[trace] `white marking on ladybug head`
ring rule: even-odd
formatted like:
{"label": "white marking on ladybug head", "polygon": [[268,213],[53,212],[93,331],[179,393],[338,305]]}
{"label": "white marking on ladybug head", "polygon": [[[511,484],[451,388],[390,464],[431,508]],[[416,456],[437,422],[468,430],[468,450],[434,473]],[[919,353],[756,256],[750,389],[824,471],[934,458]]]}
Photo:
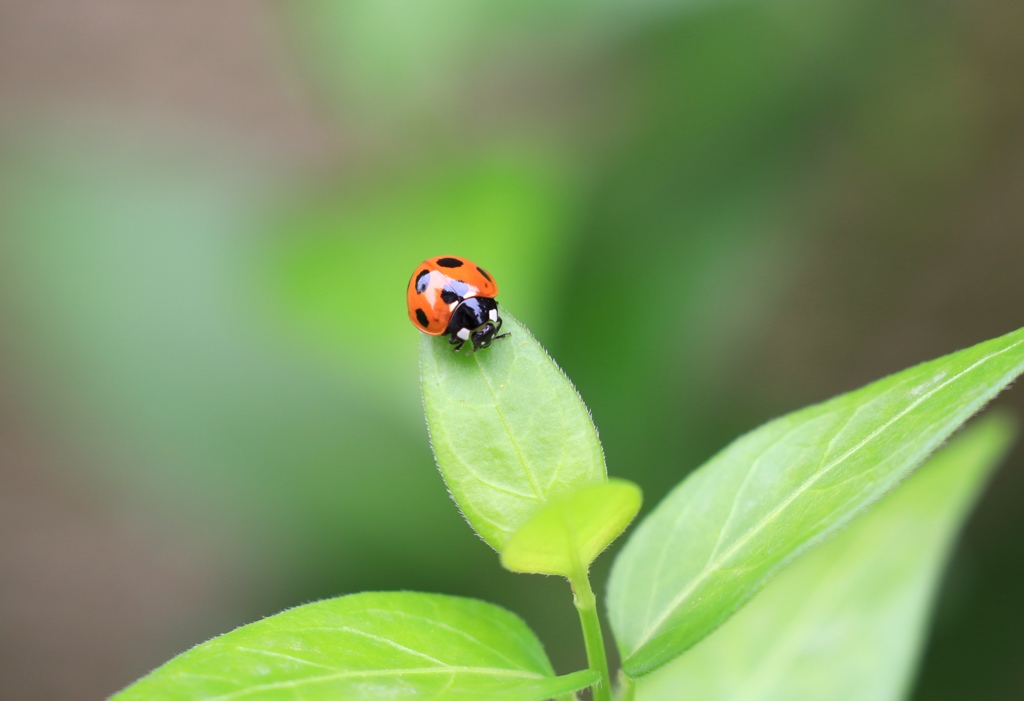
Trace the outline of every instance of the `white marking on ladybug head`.
{"label": "white marking on ladybug head", "polygon": [[457,300],[456,302],[451,303],[449,306],[449,310],[451,311],[455,309],[458,304]]}
{"label": "white marking on ladybug head", "polygon": [[491,309],[489,313],[489,317],[490,321],[495,322],[496,322],[498,317],[497,310],[495,309]]}
{"label": "white marking on ladybug head", "polygon": [[467,328],[462,328],[455,334],[458,338],[464,341],[469,339],[470,335],[470,330]]}

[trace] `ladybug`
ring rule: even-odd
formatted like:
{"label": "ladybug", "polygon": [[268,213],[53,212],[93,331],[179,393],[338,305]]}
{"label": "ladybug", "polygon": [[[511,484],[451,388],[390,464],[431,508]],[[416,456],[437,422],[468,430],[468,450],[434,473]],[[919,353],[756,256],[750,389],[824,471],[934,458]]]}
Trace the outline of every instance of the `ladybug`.
{"label": "ladybug", "polygon": [[497,284],[486,270],[465,258],[450,256],[442,256],[425,260],[417,267],[410,280],[407,292],[408,317],[418,329],[431,336],[450,335],[449,342],[457,353],[468,340],[473,346],[466,354],[490,346],[493,341],[506,337],[508,333],[498,335],[502,323],[495,298],[498,291]]}

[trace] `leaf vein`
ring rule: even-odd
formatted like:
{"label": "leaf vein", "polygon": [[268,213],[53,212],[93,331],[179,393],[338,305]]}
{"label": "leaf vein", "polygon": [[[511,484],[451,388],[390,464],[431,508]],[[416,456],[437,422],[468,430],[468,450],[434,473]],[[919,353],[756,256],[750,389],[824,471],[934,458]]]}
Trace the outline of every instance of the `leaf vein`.
{"label": "leaf vein", "polygon": [[498,399],[488,376],[479,357],[475,355],[474,358],[480,370],[480,374],[492,398],[495,410],[501,422],[521,464],[525,475],[535,495],[537,500],[543,501],[544,497],[538,486],[534,475],[524,456]]}
{"label": "leaf vein", "polygon": [[450,666],[434,668],[405,668],[370,670],[354,670],[296,680],[269,683],[256,685],[220,696],[212,697],[207,701],[226,701],[270,690],[292,688],[310,684],[316,684],[350,678],[394,677],[412,675],[429,675],[440,674],[455,675],[462,674],[540,680],[548,678],[538,674],[497,668],[475,667],[459,667]]}
{"label": "leaf vein", "polygon": [[365,637],[392,647],[399,650],[442,666],[449,666],[448,664],[427,654],[405,646],[391,639],[354,628],[344,626],[339,627],[312,627],[293,629],[293,632],[328,631],[337,632],[343,632]]}
{"label": "leaf vein", "polygon": [[378,612],[393,615],[397,615],[424,621],[432,625],[460,636],[497,655],[514,667],[518,667],[521,663],[510,658],[499,650],[467,632],[444,623],[436,619],[400,610],[387,611],[383,609],[371,609],[366,609],[367,612]]}
{"label": "leaf vein", "polygon": [[957,373],[920,396],[850,449],[824,468],[806,480],[773,510],[755,524],[726,551],[716,560],[706,565],[687,587],[673,598],[647,631],[635,645],[634,651],[639,649],[649,640],[692,592],[717,569],[737,552],[787,508],[816,482],[859,451],[921,404],[949,385],[963,377],[978,367],[1024,343],[1023,339],[981,358],[963,370]]}
{"label": "leaf vein", "polygon": [[322,664],[283,653],[273,651],[241,646],[237,646],[236,650],[285,659],[324,669],[333,670],[337,670],[337,667]]}

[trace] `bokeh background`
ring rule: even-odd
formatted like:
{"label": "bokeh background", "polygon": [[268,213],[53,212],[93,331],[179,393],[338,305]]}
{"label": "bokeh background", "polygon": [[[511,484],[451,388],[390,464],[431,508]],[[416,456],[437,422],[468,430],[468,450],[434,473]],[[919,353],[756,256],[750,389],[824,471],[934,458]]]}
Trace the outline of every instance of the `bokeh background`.
{"label": "bokeh background", "polygon": [[[459,517],[432,463],[418,396],[415,331],[405,318],[404,287],[414,266],[427,255],[457,253],[486,265],[502,284],[501,302],[529,325],[577,384],[601,431],[611,473],[643,484],[648,506],[728,440],[761,421],[1024,324],[1024,3],[987,0],[354,0],[250,1],[2,0],[0,12],[0,696],[22,699],[101,698],[196,642],[291,605],[364,589],[423,589],[492,599],[522,614],[545,641],[560,672],[585,665],[578,626],[564,582],[506,573]],[[1018,449],[1000,472],[965,534],[944,587],[915,699],[1024,699],[1024,452]],[[1020,388],[998,402],[1024,408]]]}

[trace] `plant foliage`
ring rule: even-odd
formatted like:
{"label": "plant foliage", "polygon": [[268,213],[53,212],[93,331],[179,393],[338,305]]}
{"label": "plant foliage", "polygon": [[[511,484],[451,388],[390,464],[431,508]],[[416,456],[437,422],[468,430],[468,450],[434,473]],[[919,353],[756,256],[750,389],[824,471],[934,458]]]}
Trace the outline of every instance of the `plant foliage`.
{"label": "plant foliage", "polygon": [[[614,562],[607,605],[623,664],[622,700],[663,701],[685,697],[742,701],[898,699],[907,689],[936,583],[959,523],[1014,433],[1006,418],[989,418],[957,439],[906,485],[886,496],[975,413],[1024,371],[1024,329],[922,365],[773,421],[741,437],[685,479],[644,519]],[[590,685],[595,701],[611,701],[610,676],[588,567],[633,520],[642,503],[639,486],[608,477],[596,430],[576,390],[526,328],[504,313],[509,338],[471,355],[453,353],[445,337],[420,337],[420,367],[424,405],[438,467],[469,524],[498,552],[506,569],[568,577],[581,620],[589,669],[557,677],[539,641],[520,619],[503,609],[476,600],[410,592],[357,594],[298,607],[211,640],[181,655],[119,694],[119,701],[147,698],[190,699],[484,699],[526,701],[564,697]],[[842,535],[806,554],[769,584],[793,559],[846,525]],[[721,630],[691,654],[682,654],[721,626]],[[730,621],[764,587],[766,592]]]}
{"label": "plant foliage", "polygon": [[608,592],[611,621],[628,676],[643,676],[673,659],[714,630],[753,596],[785,564],[810,545],[831,534],[895,486],[968,419],[1024,371],[1024,329],[898,373],[860,389],[770,422],[737,440],[682,482],[635,531],[615,563]]}
{"label": "plant foliage", "polygon": [[927,462],[920,471],[834,539],[809,551],[773,580],[755,600],[693,650],[638,682],[637,701],[675,701],[681,689],[704,701],[865,701],[896,701],[907,695],[941,572],[959,528],[975,498],[1011,442],[1014,425],[1005,417],[996,415],[978,422]]}
{"label": "plant foliage", "polygon": [[525,327],[503,311],[504,328],[510,335],[485,351],[468,357],[453,352],[445,337],[420,336],[421,384],[432,445],[439,467],[452,494],[469,523],[485,541],[500,552],[512,533],[543,505],[582,486],[605,482],[606,473],[602,449],[588,411],[569,381]]}
{"label": "plant foliage", "polygon": [[407,592],[356,594],[297,607],[213,639],[181,655],[115,697],[119,701],[150,699],[212,700],[253,699],[319,700],[440,699],[539,701],[587,686],[596,676],[588,671],[556,678],[539,641],[518,617],[496,606],[471,599]]}

